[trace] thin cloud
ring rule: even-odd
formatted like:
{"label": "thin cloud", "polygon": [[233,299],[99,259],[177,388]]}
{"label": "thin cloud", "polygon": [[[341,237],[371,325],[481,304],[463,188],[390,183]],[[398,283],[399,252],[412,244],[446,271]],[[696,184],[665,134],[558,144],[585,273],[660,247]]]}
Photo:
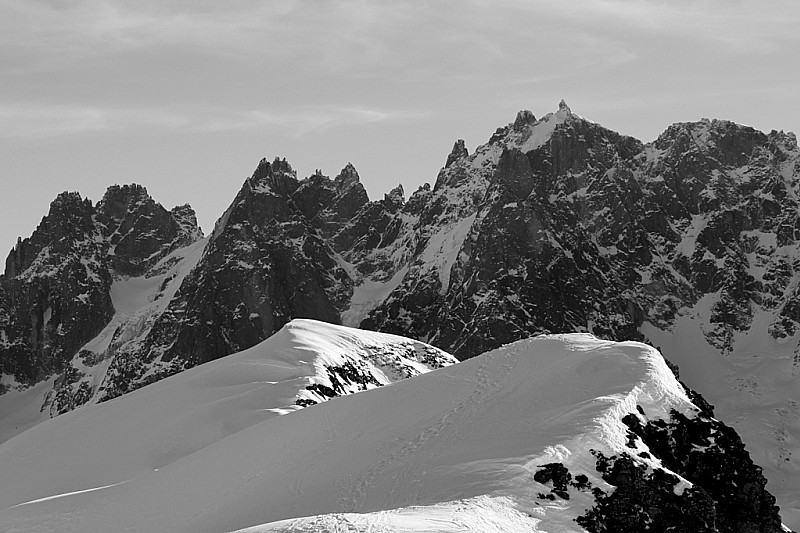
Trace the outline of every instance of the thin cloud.
{"label": "thin cloud", "polygon": [[423,112],[409,111],[398,111],[353,107],[340,107],[321,106],[286,112],[278,112],[262,110],[255,110],[235,113],[231,116],[207,121],[201,129],[212,132],[250,129],[281,128],[289,132],[292,136],[299,137],[312,132],[319,132],[341,127],[391,121],[413,120],[423,118],[429,114]]}
{"label": "thin cloud", "polygon": [[5,138],[15,138],[34,139],[103,131],[107,132],[136,129],[175,129],[186,125],[188,121],[185,117],[168,111],[153,109],[107,109],[95,107],[67,106],[43,106],[12,104],[0,104],[0,120],[3,124],[0,137]]}
{"label": "thin cloud", "polygon": [[[197,108],[179,113],[169,109],[127,109],[84,106],[15,104],[0,104],[0,121],[3,125],[0,138],[43,138],[95,132],[106,132],[166,130],[200,131],[213,132],[254,129],[280,129],[295,137],[342,127],[392,121],[416,120],[428,116],[426,112],[386,110],[352,106],[312,106],[297,110],[276,112],[267,110],[229,111],[217,109]],[[218,117],[209,119],[212,114]]]}
{"label": "thin cloud", "polygon": [[168,46],[186,47],[195,53],[226,54],[248,61],[300,60],[302,65],[328,72],[379,69],[413,68],[415,62],[429,62],[436,55],[457,64],[514,58],[526,51],[536,54],[526,43],[544,45],[563,42],[596,57],[601,54],[573,39],[585,35],[613,37],[619,29],[679,36],[701,42],[710,42],[729,51],[746,53],[775,51],[782,41],[798,40],[796,9],[791,9],[793,0],[767,0],[763,2],[627,0],[565,0],[561,3],[542,0],[465,1],[456,8],[439,3],[410,2],[390,3],[355,0],[324,2],[275,0],[262,2],[203,2],[88,0],[65,3],[34,1],[0,0],[0,43],[7,53],[39,51],[36,60],[46,62]]}
{"label": "thin cloud", "polygon": [[80,1],[61,5],[49,2],[0,0],[4,16],[0,23],[0,44],[8,51],[45,54],[40,58],[43,62],[54,58],[79,60],[86,57],[102,56],[126,51],[167,46],[186,46],[208,51],[236,49],[245,50],[271,31],[276,17],[286,11],[271,3],[259,3],[248,6],[223,4],[203,8],[190,4],[193,9],[175,7],[171,2],[121,2],[112,0],[94,1]]}
{"label": "thin cloud", "polygon": [[[443,4],[419,2],[387,3],[359,0],[342,0],[334,2],[287,1],[215,3],[204,2],[180,3],[165,1],[122,2],[117,0],[81,1],[65,4],[0,0],[0,6],[8,6],[0,23],[0,51],[20,71],[59,69],[88,59],[130,52],[179,48],[189,51],[192,56],[222,56],[246,64],[274,67],[291,72],[330,76],[378,77],[401,80],[469,77],[480,80],[479,70],[496,69],[512,61],[526,68],[547,68],[553,61],[537,51],[548,49],[548,54],[588,65],[613,65],[630,60],[633,53],[617,39],[601,37],[602,32],[589,28],[582,32],[564,32],[561,21],[566,15],[580,21],[583,11],[572,13],[569,1],[563,11],[541,2],[463,3],[456,10]],[[613,16],[615,11],[607,7],[602,12]],[[586,4],[596,10],[595,1]]]}

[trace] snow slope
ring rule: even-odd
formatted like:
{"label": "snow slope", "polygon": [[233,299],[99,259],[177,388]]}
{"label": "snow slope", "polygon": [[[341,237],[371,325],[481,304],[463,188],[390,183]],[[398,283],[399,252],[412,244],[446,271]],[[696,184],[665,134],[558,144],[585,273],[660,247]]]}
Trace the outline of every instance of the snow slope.
{"label": "snow slope", "polygon": [[123,399],[87,406],[40,424],[0,445],[0,479],[15,479],[15,483],[0,483],[0,508],[71,492],[77,492],[128,481],[151,473],[254,424],[301,408],[296,402],[301,398],[312,404],[328,398],[306,387],[317,384],[334,387],[326,370],[351,363],[370,373],[374,380],[364,385],[338,377],[342,394],[385,384],[427,371],[431,368],[454,363],[454,358],[434,348],[397,336],[356,330],[309,320],[295,320],[269,339],[252,348],[187,371],[129,394]]}
{"label": "snow slope", "polygon": [[551,489],[532,479],[539,466],[559,461],[574,474],[585,473],[594,486],[609,489],[596,471],[591,448],[610,455],[626,450],[626,428],[620,418],[641,406],[648,419],[667,417],[671,408],[689,414],[695,410],[656,350],[636,342],[614,343],[583,334],[544,336],[514,343],[473,359],[385,387],[344,397],[282,416],[273,415],[307,381],[313,361],[348,353],[355,347],[386,340],[387,336],[302,320],[257,347],[196,368],[104,404],[88,406],[39,425],[0,446],[0,478],[20,480],[16,487],[5,486],[0,496],[0,531],[60,531],[219,532],[249,528],[253,531],[579,531],[573,520],[592,504],[592,494],[570,489],[571,499],[542,500],[536,496]]}
{"label": "snow slope", "polygon": [[8,390],[0,396],[0,443],[1,443],[49,418],[49,413],[42,411],[41,406],[52,385],[52,381],[44,381],[32,387],[22,387],[8,376],[3,376],[2,384],[8,386]]}

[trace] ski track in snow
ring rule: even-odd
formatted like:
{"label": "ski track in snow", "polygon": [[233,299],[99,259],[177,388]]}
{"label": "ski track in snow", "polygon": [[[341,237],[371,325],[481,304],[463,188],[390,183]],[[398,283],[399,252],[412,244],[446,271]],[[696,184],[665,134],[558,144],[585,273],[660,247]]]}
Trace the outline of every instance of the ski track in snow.
{"label": "ski track in snow", "polygon": [[89,493],[98,491],[121,485],[130,482],[130,480],[102,486],[54,495],[33,500],[17,504],[11,507],[11,509],[54,500],[68,497],[76,495]]}

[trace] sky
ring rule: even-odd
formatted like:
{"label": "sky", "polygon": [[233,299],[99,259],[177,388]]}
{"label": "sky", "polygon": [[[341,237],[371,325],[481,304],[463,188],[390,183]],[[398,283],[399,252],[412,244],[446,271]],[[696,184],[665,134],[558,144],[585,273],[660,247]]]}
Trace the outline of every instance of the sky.
{"label": "sky", "polygon": [[349,161],[355,165],[372,200],[402,182],[408,195],[425,182],[433,183],[456,139],[464,139],[470,151],[487,141],[496,128],[512,122],[518,110],[529,109],[538,117],[554,111],[563,97],[574,112],[619,132],[652,142],[669,124],[706,117],[728,119],[764,130],[800,131],[800,31],[800,3],[796,0],[462,0],[458,1],[308,0],[245,1],[169,0],[0,0],[0,253],[4,256],[20,236],[29,237],[57,194],[68,189],[98,202],[109,184],[140,183],[167,209],[190,202],[206,234],[262,158],[286,157],[302,179],[318,169],[333,178]]}

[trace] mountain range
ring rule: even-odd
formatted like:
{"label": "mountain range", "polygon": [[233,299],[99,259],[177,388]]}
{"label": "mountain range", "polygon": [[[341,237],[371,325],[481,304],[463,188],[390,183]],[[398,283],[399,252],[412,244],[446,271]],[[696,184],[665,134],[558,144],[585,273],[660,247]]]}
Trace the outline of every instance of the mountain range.
{"label": "mountain range", "polygon": [[[31,434],[44,419],[122,396],[198,366],[203,367],[257,346],[298,317],[404,336],[415,353],[425,347],[427,369],[446,366],[450,354],[463,361],[531,336],[578,332],[611,342],[641,341],[658,348],[682,382],[715,406],[715,416],[735,429],[764,473],[787,525],[800,528],[800,294],[798,195],[800,191],[800,153],[794,133],[763,132],[727,121],[709,119],[672,125],[650,144],[616,133],[576,114],[562,101],[557,111],[540,118],[525,110],[471,153],[457,140],[433,186],[426,184],[406,197],[402,186],[371,202],[354,167],[348,164],[334,179],[319,173],[300,180],[286,159],[262,160],[206,238],[188,205],[166,210],[139,185],[111,186],[97,205],[75,193],[59,194],[35,231],[11,250],[0,285],[0,436],[10,444]],[[376,378],[367,358],[330,362],[312,388],[289,395],[297,408],[395,380]],[[648,426],[648,415],[628,427],[643,441],[659,431]],[[693,409],[711,421],[710,409],[696,404]],[[348,510],[378,512],[385,508],[375,505]],[[324,506],[308,512],[318,515],[336,511]],[[657,419],[674,421],[667,410]],[[620,452],[611,445],[602,454]]]}

